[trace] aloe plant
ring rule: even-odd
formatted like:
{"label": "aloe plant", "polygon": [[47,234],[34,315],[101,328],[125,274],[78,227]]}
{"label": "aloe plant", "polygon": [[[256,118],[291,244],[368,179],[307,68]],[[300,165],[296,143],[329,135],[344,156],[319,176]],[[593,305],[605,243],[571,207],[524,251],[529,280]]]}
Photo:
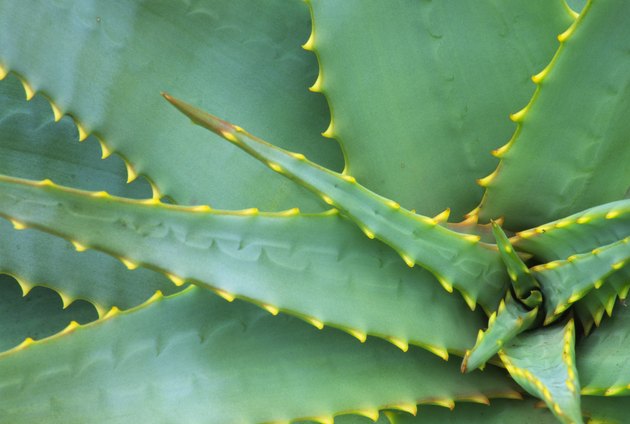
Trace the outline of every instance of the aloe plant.
{"label": "aloe plant", "polygon": [[0,421],[15,423],[155,422],[200,423],[478,423],[627,422],[623,398],[630,393],[628,309],[624,301],[630,289],[630,121],[630,4],[622,0],[593,0],[587,3],[541,0],[459,2],[326,0],[249,2],[245,0],[118,2],[100,0],[0,1],[0,270]]}

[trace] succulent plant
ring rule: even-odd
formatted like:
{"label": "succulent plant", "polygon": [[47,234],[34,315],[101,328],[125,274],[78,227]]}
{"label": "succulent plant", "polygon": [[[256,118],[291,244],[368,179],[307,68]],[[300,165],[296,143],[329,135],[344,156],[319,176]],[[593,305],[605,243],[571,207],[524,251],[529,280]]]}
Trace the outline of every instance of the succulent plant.
{"label": "succulent plant", "polygon": [[624,302],[630,288],[630,119],[630,3],[622,0],[593,0],[585,4],[560,0],[485,0],[474,2],[330,0],[208,1],[0,0],[0,273],[0,422],[23,423],[291,423],[542,423],[627,423],[623,398],[630,393],[629,309]]}

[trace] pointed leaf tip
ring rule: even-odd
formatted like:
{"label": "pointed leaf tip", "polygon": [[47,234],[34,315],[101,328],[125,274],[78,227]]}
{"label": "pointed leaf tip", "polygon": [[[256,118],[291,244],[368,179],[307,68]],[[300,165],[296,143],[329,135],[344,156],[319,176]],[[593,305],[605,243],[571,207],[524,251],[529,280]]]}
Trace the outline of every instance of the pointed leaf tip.
{"label": "pointed leaf tip", "polygon": [[221,119],[213,115],[199,109],[190,104],[183,101],[172,96],[167,93],[163,92],[162,96],[177,109],[189,118],[196,124],[208,129],[220,136],[224,137],[230,141],[236,141],[232,133],[236,131],[236,127]]}

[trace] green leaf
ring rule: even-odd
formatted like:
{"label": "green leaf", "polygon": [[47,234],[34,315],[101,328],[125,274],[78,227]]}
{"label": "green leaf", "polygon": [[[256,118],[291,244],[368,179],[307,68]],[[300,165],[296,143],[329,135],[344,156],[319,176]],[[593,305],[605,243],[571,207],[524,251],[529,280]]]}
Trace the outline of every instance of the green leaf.
{"label": "green leaf", "polygon": [[316,51],[320,64],[320,74],[312,89],[325,93],[332,111],[332,123],[325,134],[341,141],[347,159],[346,170],[362,184],[376,192],[424,215],[432,216],[449,207],[457,220],[480,203],[482,190],[474,181],[491,172],[497,163],[489,153],[508,139],[514,128],[506,116],[530,98],[535,87],[528,79],[549,61],[557,47],[555,35],[574,21],[561,2],[557,0],[448,2],[333,0],[312,0],[313,31],[306,48]]}
{"label": "green leaf", "polygon": [[574,324],[571,319],[565,326],[548,327],[521,334],[504,347],[499,353],[508,371],[515,381],[531,394],[544,400],[548,407],[563,423],[572,424],[579,424],[583,422],[580,407],[580,387],[575,366],[575,331]]}
{"label": "green leaf", "polygon": [[179,285],[187,281],[208,287],[227,299],[240,297],[258,304],[274,314],[283,311],[299,316],[320,328],[325,324],[340,327],[362,340],[369,334],[385,338],[406,351],[409,343],[420,345],[445,358],[449,351],[462,354],[474,341],[474,335],[483,325],[483,314],[469,311],[462,299],[445,293],[430,274],[421,268],[409,269],[392,250],[379,242],[366,239],[353,225],[335,214],[302,215],[291,209],[285,213],[263,214],[253,210],[230,212],[211,210],[206,207],[184,207],[151,201],[137,201],[59,187],[45,181],[40,183],[0,176],[0,214],[24,225],[40,229],[70,240],[81,249],[97,249],[119,258],[130,268],[141,266],[161,271]]}
{"label": "green leaf", "polygon": [[630,340],[630,308],[624,304],[620,304],[611,318],[605,320],[598,329],[587,337],[581,340],[577,347],[578,369],[583,388],[582,393],[592,395],[628,395],[630,391],[630,371],[627,366],[630,355],[628,351],[628,344]]}
{"label": "green leaf", "polygon": [[535,228],[520,232],[511,240],[516,248],[532,254],[540,261],[545,262],[567,258],[571,255],[588,252],[595,248],[615,242],[630,235],[630,198],[597,206]]}
{"label": "green leaf", "polygon": [[405,353],[376,338],[363,345],[332,328],[318,331],[294,318],[272,316],[259,309],[240,302],[229,304],[202,289],[192,287],[167,299],[157,295],[145,305],[86,326],[71,326],[58,335],[40,342],[24,344],[0,356],[0,410],[4,419],[13,423],[45,422],[49,423],[90,422],[96,415],[101,421],[198,423],[201,416],[207,423],[284,422],[292,419],[321,417],[319,422],[330,423],[333,415],[355,411],[377,416],[379,408],[392,407],[407,408],[420,403],[442,402],[493,395],[515,396],[512,384],[498,369],[462,376],[455,363],[443,361],[418,348]]}
{"label": "green leaf", "polygon": [[[541,407],[530,398],[524,401],[504,400],[493,400],[489,406],[469,404],[459,404],[452,412],[439,407],[429,406],[420,408],[417,417],[398,412],[388,413],[391,424],[424,424],[428,423],[457,424],[557,424],[557,420],[547,408]],[[589,418],[588,424],[623,424],[627,422],[627,398],[622,398],[583,397],[582,402],[583,415]]]}
{"label": "green leaf", "polygon": [[0,352],[12,348],[20,343],[26,338],[39,339],[50,336],[60,331],[72,321],[86,323],[95,320],[98,316],[93,306],[86,302],[76,302],[64,309],[61,298],[54,291],[44,288],[36,288],[25,296],[16,281],[9,276],[0,274],[0,332]]}
{"label": "green leaf", "polygon": [[506,400],[494,400],[488,405],[463,404],[459,405],[452,411],[433,406],[421,407],[416,417],[398,412],[389,413],[391,424],[425,424],[429,423],[452,424],[551,424],[557,424],[557,420],[548,409],[537,407],[533,400],[528,399],[524,401]]}
{"label": "green leaf", "polygon": [[[21,85],[16,77],[10,76],[0,83],[0,172],[17,177],[36,179],[52,178],[62,184],[89,190],[104,190],[117,195],[134,198],[151,197],[151,189],[148,183],[142,179],[126,184],[125,165],[120,159],[113,157],[101,161],[101,153],[97,140],[92,136],[79,145],[75,126],[68,116],[55,123],[49,103],[39,95],[27,102]],[[102,316],[113,306],[125,309],[138,305],[150,297],[157,289],[167,294],[177,291],[176,287],[162,275],[148,270],[140,270],[132,276],[134,284],[130,284],[127,268],[118,261],[104,254],[91,251],[80,255],[70,243],[40,232],[31,230],[17,231],[7,221],[1,221],[0,229],[0,272],[6,272],[17,278],[25,293],[37,285],[51,288],[58,292],[65,307],[77,299],[85,299],[94,304]]]}
{"label": "green leaf", "polygon": [[416,264],[432,272],[447,291],[452,292],[453,287],[457,288],[472,309],[479,303],[488,310],[492,310],[497,306],[506,286],[506,273],[498,254],[491,246],[480,242],[480,236],[461,234],[438,225],[438,221],[402,208],[398,203],[375,194],[356,182],[354,177],[329,170],[306,159],[304,155],[287,151],[256,138],[239,127],[228,123],[193,106],[165,94],[165,98],[195,123],[212,131],[239,147],[277,172],[297,182],[321,197],[324,202],[334,207],[357,224],[369,238],[375,238],[384,242],[395,250],[411,268]]}
{"label": "green leaf", "polygon": [[[14,71],[26,79],[30,92],[42,92],[50,97],[59,113],[68,113],[77,118],[83,135],[94,133],[105,143],[109,152],[119,153],[133,164],[133,173],[149,175],[161,193],[181,203],[208,204],[227,209],[253,207],[278,210],[296,206],[312,210],[322,210],[305,191],[276,176],[254,161],[237,154],[234,148],[218,143],[207,143],[203,132],[172,113],[158,94],[164,89],[196,101],[208,108],[220,108],[226,115],[291,148],[305,152],[330,167],[340,169],[343,163],[339,147],[319,134],[327,125],[329,114],[323,96],[309,93],[306,88],[317,72],[316,58],[299,47],[308,38],[309,18],[307,6],[298,0],[275,0],[258,5],[246,0],[198,1],[193,4],[170,0],[113,2],[96,0],[38,0],[27,3],[2,0],[0,4],[0,66],[6,71]],[[261,184],[257,190],[250,190],[252,180]]]}
{"label": "green leaf", "polygon": [[506,266],[507,272],[511,280],[512,287],[517,299],[525,304],[530,310],[540,305],[542,298],[539,285],[521,258],[518,256],[509,240],[501,228],[496,222],[492,222],[492,228],[500,256]]}
{"label": "green leaf", "polygon": [[549,65],[533,78],[539,87],[527,106],[511,116],[519,125],[512,139],[500,152],[501,162],[493,175],[485,180],[486,191],[480,212],[482,220],[504,216],[506,227],[516,230],[532,227],[602,203],[623,199],[628,191],[630,178],[630,151],[627,147],[627,135],[630,131],[630,66],[628,23],[630,19],[630,3],[625,0],[599,0],[589,2],[574,24],[560,36],[561,46]]}
{"label": "green leaf", "polygon": [[501,301],[498,310],[490,316],[487,330],[479,332],[475,345],[471,350],[466,352],[466,355],[462,363],[462,372],[470,372],[482,366],[492,357],[507,343],[519,334],[528,329],[534,324],[538,314],[538,306],[531,309],[526,308],[513,298],[508,291],[505,299]]}
{"label": "green leaf", "polygon": [[534,267],[531,270],[536,279],[540,282],[544,298],[546,313],[545,323],[553,321],[572,304],[586,295],[589,291],[602,285],[605,279],[615,272],[626,266],[630,258],[630,235],[620,241],[595,249],[588,253],[574,255],[562,261],[555,261]]}

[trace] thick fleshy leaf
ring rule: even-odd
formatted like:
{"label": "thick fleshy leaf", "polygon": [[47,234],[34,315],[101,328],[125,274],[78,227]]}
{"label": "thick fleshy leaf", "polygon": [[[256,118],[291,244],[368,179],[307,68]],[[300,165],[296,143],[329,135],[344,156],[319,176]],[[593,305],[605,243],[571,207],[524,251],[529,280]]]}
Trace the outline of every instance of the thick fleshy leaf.
{"label": "thick fleshy leaf", "polygon": [[583,394],[596,395],[628,395],[630,391],[630,371],[627,366],[630,359],[628,348],[630,340],[630,308],[624,304],[619,304],[611,318],[605,319],[599,328],[587,337],[580,341],[577,347],[578,368]]}
{"label": "thick fleshy leaf", "polygon": [[368,334],[384,337],[405,351],[409,343],[421,345],[446,359],[448,350],[462,354],[474,341],[474,335],[483,325],[483,313],[469,311],[462,299],[444,292],[429,273],[420,268],[410,270],[391,249],[377,241],[367,239],[349,222],[334,214],[301,215],[295,210],[273,214],[260,214],[256,211],[228,212],[211,210],[206,207],[183,207],[151,201],[137,201],[58,187],[49,182],[38,183],[0,176],[0,214],[21,225],[31,226],[71,240],[80,250],[96,249],[118,257],[131,269],[141,266],[161,271],[178,284],[188,281],[211,288],[227,299],[242,297],[263,307],[273,314],[284,311],[300,316],[316,326],[333,325],[344,329],[363,341]]}
{"label": "thick fleshy leaf", "polygon": [[548,407],[564,424],[579,424],[583,422],[580,406],[580,385],[577,374],[575,362],[575,331],[574,324],[571,319],[565,326],[547,327],[521,334],[506,345],[499,354],[508,371],[515,381],[531,394],[544,400]]}
{"label": "thick fleshy leaf", "polygon": [[[493,400],[489,406],[469,404],[459,404],[452,412],[439,407],[429,406],[420,408],[417,416],[397,412],[387,413],[392,424],[527,424],[555,424],[559,422],[547,408],[541,408],[538,403],[528,399],[524,401],[504,400]],[[588,424],[623,424],[627,422],[627,398],[584,397],[582,401],[582,408],[584,416],[589,418]]]}
{"label": "thick fleshy leaf", "polygon": [[38,339],[50,336],[60,331],[72,321],[77,321],[81,323],[86,323],[92,321],[98,317],[97,313],[93,306],[86,302],[76,302],[64,309],[61,298],[53,291],[42,287],[33,290],[25,296],[17,282],[9,276],[0,274],[0,352],[14,347],[21,343],[25,338]]}
{"label": "thick fleshy leaf", "polygon": [[589,2],[573,25],[558,37],[562,44],[550,64],[533,78],[539,87],[526,107],[511,116],[519,125],[508,145],[498,150],[501,162],[495,172],[482,180],[487,189],[480,210],[481,219],[489,219],[504,215],[506,227],[517,230],[539,225],[596,205],[621,199],[626,196],[630,187],[630,151],[627,147],[630,122],[627,117],[630,112],[630,34],[627,26],[630,19],[630,2],[623,0],[599,0]]}
{"label": "thick fleshy leaf", "polygon": [[323,201],[336,208],[358,225],[369,238],[375,238],[384,242],[398,252],[405,262],[412,267],[417,264],[429,270],[449,293],[456,287],[472,309],[478,301],[485,309],[492,310],[497,306],[506,286],[507,276],[499,255],[491,246],[480,242],[479,236],[458,233],[439,225],[437,220],[420,215],[403,208],[396,202],[378,195],[362,186],[350,175],[336,173],[308,160],[300,153],[294,153],[272,145],[251,135],[241,128],[226,122],[165,93],[165,98],[195,123],[214,132],[259,160],[275,171],[297,182],[321,197]]}
{"label": "thick fleshy leaf", "polygon": [[525,304],[528,308],[532,309],[540,305],[542,301],[539,284],[531,274],[530,270],[516,252],[506,235],[497,223],[493,221],[492,227],[498,250],[502,260],[506,267],[515,294],[517,299]]}
{"label": "thick fleshy leaf", "polygon": [[259,309],[241,302],[230,304],[195,286],[169,298],[155,297],[145,305],[107,318],[85,327],[72,325],[58,335],[40,342],[24,344],[0,356],[0,411],[4,419],[13,423],[45,422],[50,423],[89,422],[96,416],[102,421],[129,423],[160,421],[197,424],[201,416],[206,423],[285,422],[290,419],[320,417],[322,422],[332,422],[332,415],[344,412],[361,411],[378,414],[379,408],[411,405],[495,395],[515,396],[512,384],[498,369],[462,376],[454,362],[446,362],[417,348],[405,353],[383,341],[373,338],[363,345],[332,328],[319,331],[292,317],[274,317]]}
{"label": "thick fleshy leaf", "polygon": [[557,47],[556,34],[564,30],[573,20],[561,1],[555,0],[450,2],[335,0],[312,0],[313,32],[305,47],[316,51],[320,64],[320,74],[312,90],[324,92],[331,106],[332,122],[325,134],[336,138],[343,144],[349,174],[370,189],[424,215],[432,216],[447,208],[451,209],[456,220],[475,207],[481,199],[482,189],[474,183],[496,167],[496,161],[489,153],[508,139],[515,126],[506,117],[530,98],[535,88],[528,78],[548,63]]}
{"label": "thick fleshy leaf", "polygon": [[487,330],[479,333],[475,345],[471,350],[467,352],[462,364],[462,372],[470,372],[482,366],[492,357],[507,343],[519,334],[527,330],[532,326],[536,319],[538,314],[538,306],[531,309],[525,307],[511,296],[508,291],[506,298],[502,300],[497,311],[490,316]]}
{"label": "thick fleshy leaf", "polygon": [[433,406],[420,407],[417,416],[397,412],[389,413],[388,415],[392,424],[508,424],[557,424],[558,421],[552,413],[546,408],[537,407],[536,402],[530,399],[522,401],[510,400],[492,400],[490,405],[460,404],[452,411]]}
{"label": "thick fleshy leaf", "polygon": [[535,228],[520,232],[511,240],[515,247],[532,254],[539,260],[543,262],[566,259],[571,255],[588,252],[595,248],[615,242],[630,235],[630,198],[597,206]]}
{"label": "thick fleshy leaf", "polygon": [[[52,178],[61,184],[88,190],[104,190],[120,196],[135,198],[151,198],[152,190],[144,178],[127,185],[125,166],[120,159],[113,157],[101,161],[101,150],[96,139],[92,136],[79,145],[76,127],[68,116],[55,123],[49,103],[39,95],[27,102],[24,97],[24,90],[15,76],[9,76],[0,83],[0,173],[23,178],[39,179]],[[177,288],[165,277],[149,270],[140,270],[133,275],[133,284],[128,283],[130,276],[126,267],[118,261],[104,254],[96,252],[78,253],[70,243],[40,232],[29,230],[18,232],[4,219],[0,225],[0,272],[6,272],[16,277],[25,292],[37,285],[49,287],[58,292],[66,306],[76,299],[86,299],[95,305],[101,314],[115,306],[125,309],[138,305],[150,297],[157,289],[167,294],[175,292]]]}
{"label": "thick fleshy leaf", "polygon": [[588,253],[574,255],[565,260],[551,262],[531,268],[532,273],[540,283],[542,288],[546,312],[545,322],[548,323],[553,321],[572,304],[586,295],[589,291],[604,284],[606,278],[625,267],[630,259],[630,236],[619,241],[596,249]]}
{"label": "thick fleshy leaf", "polygon": [[[181,203],[208,204],[223,208],[257,207],[277,210],[298,206],[312,210],[320,208],[304,190],[285,181],[249,158],[243,157],[233,147],[207,141],[201,130],[188,125],[165,105],[159,94],[163,89],[192,99],[206,107],[215,109],[289,148],[303,151],[329,167],[342,168],[342,155],[337,144],[321,137],[320,132],[326,127],[329,114],[323,96],[307,92],[307,88],[317,72],[316,58],[299,47],[308,37],[310,23],[307,5],[298,0],[274,0],[259,4],[243,0],[202,0],[193,3],[168,0],[115,2],[96,0],[30,0],[26,2],[2,0],[0,4],[0,66],[6,71],[15,71],[26,80],[30,92],[44,92],[52,99],[58,114],[68,113],[77,118],[82,135],[97,133],[110,151],[120,153],[133,164],[131,175],[149,174],[161,192]],[[260,185],[251,191],[252,180]]]}
{"label": "thick fleshy leaf", "polygon": [[[576,304],[576,309],[582,321],[587,323],[591,321],[598,327],[605,313],[609,316],[612,316],[615,307],[618,299],[626,300],[630,286],[630,265],[626,265],[619,270],[613,273],[607,278],[602,286],[589,292],[585,297],[579,300]],[[590,320],[584,316],[586,312],[591,316]]]}

